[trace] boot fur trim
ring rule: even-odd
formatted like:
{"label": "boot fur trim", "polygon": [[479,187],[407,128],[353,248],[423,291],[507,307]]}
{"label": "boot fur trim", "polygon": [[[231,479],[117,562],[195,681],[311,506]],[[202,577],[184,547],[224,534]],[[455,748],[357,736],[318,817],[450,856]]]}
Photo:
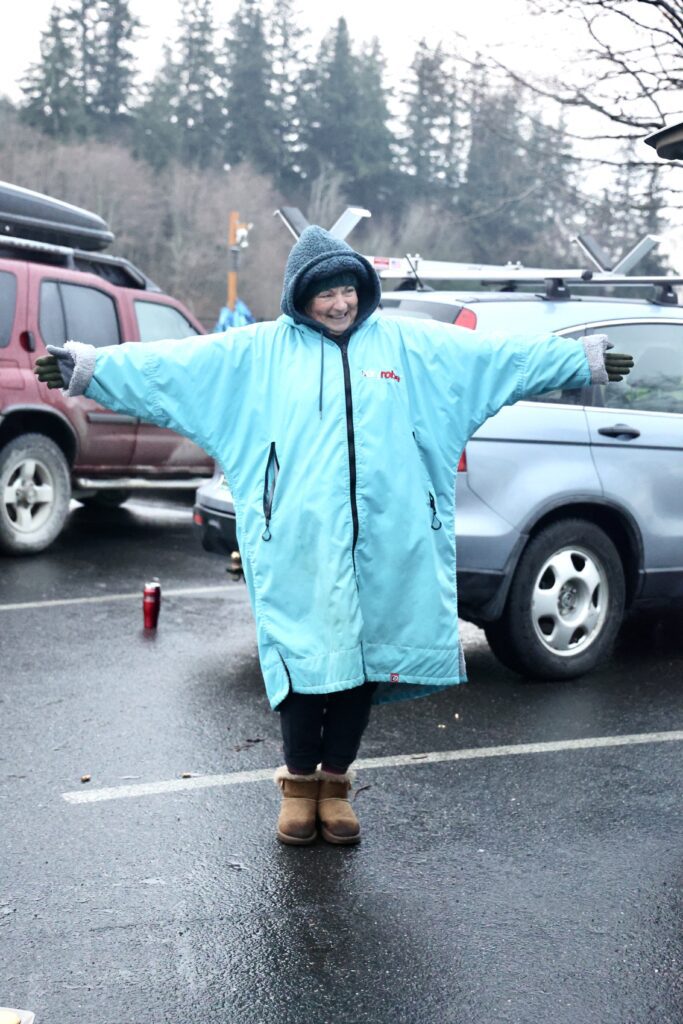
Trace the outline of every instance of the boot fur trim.
{"label": "boot fur trim", "polygon": [[341,782],[353,783],[356,777],[356,771],[350,768],[346,773],[340,774],[321,770],[317,771],[317,778],[322,781]]}
{"label": "boot fur trim", "polygon": [[286,766],[283,765],[276,770],[273,777],[275,783],[281,787],[285,780],[298,781],[317,781],[319,778],[319,772],[315,772],[307,775],[299,775],[289,772]]}

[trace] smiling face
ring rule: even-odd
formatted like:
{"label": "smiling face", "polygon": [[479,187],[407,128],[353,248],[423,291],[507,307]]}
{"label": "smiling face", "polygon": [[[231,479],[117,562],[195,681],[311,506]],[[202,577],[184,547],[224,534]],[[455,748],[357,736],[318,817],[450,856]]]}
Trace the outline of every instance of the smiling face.
{"label": "smiling face", "polygon": [[321,324],[332,334],[341,335],[351,327],[356,319],[358,308],[358,299],[356,288],[352,285],[346,285],[323,290],[314,296],[305,306],[305,314]]}

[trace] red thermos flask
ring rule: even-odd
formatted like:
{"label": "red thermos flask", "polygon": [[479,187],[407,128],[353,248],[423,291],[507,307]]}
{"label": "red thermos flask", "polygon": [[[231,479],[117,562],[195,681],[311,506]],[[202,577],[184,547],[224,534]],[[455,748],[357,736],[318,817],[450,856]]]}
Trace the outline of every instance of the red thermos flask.
{"label": "red thermos flask", "polygon": [[145,629],[153,629],[157,626],[160,608],[161,598],[161,587],[159,582],[153,581],[145,584],[143,592],[143,616]]}

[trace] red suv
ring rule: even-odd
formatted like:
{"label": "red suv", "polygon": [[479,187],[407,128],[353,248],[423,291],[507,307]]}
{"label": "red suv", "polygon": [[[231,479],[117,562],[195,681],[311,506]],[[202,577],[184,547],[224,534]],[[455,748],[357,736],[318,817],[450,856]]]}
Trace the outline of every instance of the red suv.
{"label": "red suv", "polygon": [[68,511],[70,498],[107,505],[122,503],[133,491],[185,488],[194,490],[213,470],[213,462],[200,448],[177,434],[104,409],[91,399],[68,397],[37,382],[32,366],[47,344],[60,345],[72,337],[98,346],[184,337],[204,333],[202,326],[181,303],[164,294],[127,260],[46,241],[19,238],[15,223],[8,226],[0,213],[0,299],[0,549],[13,554],[33,553],[45,549],[60,532]]}

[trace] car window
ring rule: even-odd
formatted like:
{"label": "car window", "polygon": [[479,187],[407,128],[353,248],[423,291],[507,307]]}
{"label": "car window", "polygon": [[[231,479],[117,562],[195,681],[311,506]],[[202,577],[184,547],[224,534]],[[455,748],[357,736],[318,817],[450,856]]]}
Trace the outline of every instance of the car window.
{"label": "car window", "polygon": [[7,272],[0,272],[0,348],[6,347],[10,341],[16,306],[17,280],[14,274]]}
{"label": "car window", "polygon": [[[634,367],[624,380],[593,388],[592,404],[608,408],[676,413],[683,414],[683,324],[656,323],[609,325],[603,328],[617,351],[629,353],[634,357]],[[591,326],[591,334],[602,329]]]}
{"label": "car window", "polygon": [[39,331],[45,345],[63,346],[66,340],[66,329],[63,309],[60,297],[58,284],[53,281],[42,281],[40,291]]}
{"label": "car window", "polygon": [[138,323],[140,340],[144,342],[171,339],[181,339],[199,334],[187,319],[175,308],[164,304],[147,301],[135,301],[134,305]]}
{"label": "car window", "polygon": [[115,302],[110,296],[99,290],[91,287],[60,283],[59,287],[63,305],[68,339],[81,341],[98,347],[118,344],[121,339]]}

